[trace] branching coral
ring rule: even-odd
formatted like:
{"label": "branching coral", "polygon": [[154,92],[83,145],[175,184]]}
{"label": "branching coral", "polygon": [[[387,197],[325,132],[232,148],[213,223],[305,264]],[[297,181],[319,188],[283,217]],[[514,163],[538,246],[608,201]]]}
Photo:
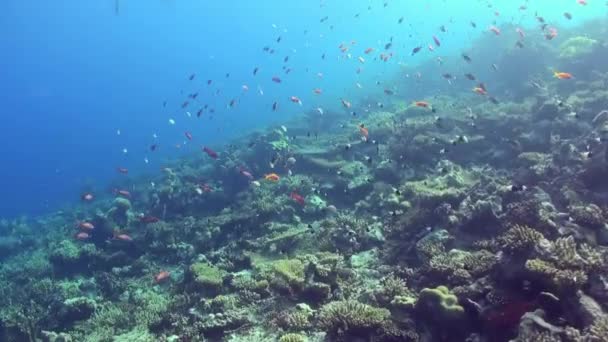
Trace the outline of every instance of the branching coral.
{"label": "branching coral", "polygon": [[498,238],[498,244],[506,251],[513,254],[528,252],[533,249],[538,242],[545,237],[539,232],[527,226],[521,225],[515,225]]}
{"label": "branching coral", "polygon": [[389,322],[390,313],[387,309],[377,308],[352,300],[337,301],[324,305],[320,310],[318,321],[320,327],[324,329],[333,336],[371,336],[375,334],[384,326]]}
{"label": "branching coral", "polygon": [[308,340],[305,335],[291,333],[282,336],[279,338],[279,342],[305,342]]}

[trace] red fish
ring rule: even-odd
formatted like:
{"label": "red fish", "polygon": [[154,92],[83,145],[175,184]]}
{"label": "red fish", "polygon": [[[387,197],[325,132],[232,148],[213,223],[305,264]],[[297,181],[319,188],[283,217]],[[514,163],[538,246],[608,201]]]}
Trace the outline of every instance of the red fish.
{"label": "red fish", "polygon": [[441,42],[440,41],[437,37],[433,35],[433,37],[432,37],[435,43],[438,47],[441,46]]}
{"label": "red fish", "polygon": [[117,172],[118,172],[122,174],[128,174],[129,172],[127,168],[119,167],[117,168]]}
{"label": "red fish", "polygon": [[586,0],[577,0],[577,3],[583,6],[586,6],[588,4]]}
{"label": "red fish", "polygon": [[140,222],[144,223],[145,224],[155,223],[160,221],[160,219],[154,216],[145,216],[145,215],[140,217]]}
{"label": "red fish", "polygon": [[424,108],[428,108],[430,106],[428,102],[424,101],[415,101],[414,104],[415,106]]}
{"label": "red fish", "polygon": [[217,159],[218,157],[218,153],[217,153],[213,150],[205,146],[202,149],[203,153],[204,152],[210,157],[214,159]]}
{"label": "red fish", "polygon": [[167,280],[170,279],[170,274],[168,271],[162,270],[164,271],[161,271],[157,274],[154,277],[154,282],[158,284]]}
{"label": "red fish", "polygon": [[290,198],[297,202],[299,204],[303,206],[305,205],[305,198],[294,191],[294,192],[291,193]]}
{"label": "red fish", "polygon": [[186,138],[191,141],[192,141],[193,137],[191,133],[190,132],[186,132],[184,133]]}
{"label": "red fish", "polygon": [[313,92],[318,95],[322,94],[322,90],[320,88],[316,88],[312,90],[314,91]]}
{"label": "red fish", "polygon": [[368,54],[374,51],[374,49],[370,47],[370,48],[365,49],[364,53],[367,54]]}

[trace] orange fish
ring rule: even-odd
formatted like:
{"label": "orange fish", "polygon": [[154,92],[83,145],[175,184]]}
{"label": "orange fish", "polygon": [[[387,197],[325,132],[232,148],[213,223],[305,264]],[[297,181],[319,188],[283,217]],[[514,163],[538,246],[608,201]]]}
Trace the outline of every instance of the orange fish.
{"label": "orange fish", "polygon": [[484,88],[480,87],[476,87],[472,89],[473,91],[474,92],[480,95],[486,95],[487,93],[487,92]]}
{"label": "orange fish", "polygon": [[113,238],[114,240],[118,240],[122,241],[129,242],[133,241],[132,237],[129,236],[129,235],[122,233],[119,234],[115,232]]}
{"label": "orange fish", "polygon": [[496,35],[500,35],[501,33],[500,29],[495,26],[492,26],[488,29]]}
{"label": "orange fish", "polygon": [[82,222],[78,222],[77,227],[78,228],[83,230],[84,231],[91,231],[95,228],[93,224],[89,222],[84,221]]}
{"label": "orange fish", "polygon": [[430,106],[430,104],[428,102],[424,101],[415,101],[414,104],[415,106],[423,108],[429,108]]}
{"label": "orange fish", "polygon": [[130,198],[131,197],[131,193],[129,191],[125,190],[121,190],[115,189],[115,194],[126,198]]}
{"label": "orange fish", "polygon": [[163,282],[168,279],[170,278],[170,274],[168,271],[162,270],[164,271],[161,271],[153,277],[156,284]]}
{"label": "orange fish", "polygon": [[360,133],[363,134],[361,135],[367,139],[369,135],[369,132],[367,128],[362,124],[359,127]]}
{"label": "orange fish", "polygon": [[84,232],[78,232],[74,237],[78,240],[82,241],[86,240],[90,238],[90,235],[88,233]]}
{"label": "orange fish", "polygon": [[271,181],[275,182],[280,180],[280,176],[275,173],[269,173],[271,174],[267,174],[264,176],[265,180]]}
{"label": "orange fish", "polygon": [[562,72],[554,71],[554,77],[560,79],[572,79],[573,77],[573,75],[569,73],[565,72]]}

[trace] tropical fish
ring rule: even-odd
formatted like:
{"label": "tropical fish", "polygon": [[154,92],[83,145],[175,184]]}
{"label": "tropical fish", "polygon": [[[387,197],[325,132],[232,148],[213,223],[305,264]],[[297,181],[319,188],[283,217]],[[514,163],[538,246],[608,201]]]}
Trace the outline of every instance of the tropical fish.
{"label": "tropical fish", "polygon": [[276,83],[281,83],[282,81],[280,77],[276,76],[274,76],[273,78],[272,76],[272,81]]}
{"label": "tropical fish", "polygon": [[291,102],[299,104],[301,106],[302,106],[302,102],[299,98],[295,96],[291,96],[290,99]]}
{"label": "tropical fish", "polygon": [[160,221],[160,219],[154,216],[152,216],[142,215],[139,220],[140,220],[141,223],[148,224],[155,223]]}
{"label": "tropical fish", "polygon": [[573,78],[573,75],[569,73],[565,72],[562,72],[554,71],[554,77],[560,79],[569,79]]}
{"label": "tropical fish", "polygon": [[117,170],[118,173],[124,174],[128,174],[128,172],[129,172],[127,168],[122,167],[118,167]]}
{"label": "tropical fish", "polygon": [[84,232],[78,232],[78,233],[74,235],[75,239],[82,241],[86,240],[90,238],[90,235],[88,233]]}
{"label": "tropical fish", "polygon": [[162,270],[164,271],[161,271],[157,274],[154,277],[154,282],[158,284],[170,279],[170,274],[168,271]]}
{"label": "tropical fish", "polygon": [[438,47],[441,46],[441,43],[439,39],[434,35],[432,36],[434,37],[432,37],[435,43]]}
{"label": "tropical fish", "polygon": [[130,198],[131,197],[131,193],[129,191],[120,189],[115,189],[114,192],[116,195],[121,196],[126,198]]}
{"label": "tropical fish", "polygon": [[290,194],[290,198],[297,202],[299,204],[303,206],[305,205],[305,198],[294,191]]}
{"label": "tropical fish", "polygon": [[91,223],[86,221],[81,221],[83,222],[78,222],[77,227],[77,228],[82,230],[85,231],[90,231],[94,230],[95,226]]}
{"label": "tropical fish", "polygon": [[492,26],[488,29],[496,35],[500,35],[501,33],[500,29],[495,26]]}
{"label": "tropical fish", "polygon": [[374,51],[374,48],[370,48],[372,47],[365,49],[364,52],[365,54],[369,54]]}
{"label": "tropical fish", "polygon": [[89,192],[88,192],[81,194],[81,200],[85,202],[89,202],[94,200],[94,198],[95,198],[93,194]]}
{"label": "tropical fish", "polygon": [[130,235],[123,233],[117,233],[115,232],[112,239],[120,241],[129,242],[133,241],[133,239]]}
{"label": "tropical fish", "polygon": [[362,124],[359,125],[359,130],[362,136],[366,139],[369,137],[369,130]]}
{"label": "tropical fish", "polygon": [[471,90],[474,92],[480,95],[486,95],[487,93],[487,91],[482,87],[475,87]]}
{"label": "tropical fish", "polygon": [[280,176],[279,176],[275,173],[269,173],[271,174],[266,174],[264,177],[265,180],[271,181],[275,182],[280,180]]}
{"label": "tropical fish", "polygon": [[187,139],[191,141],[192,141],[193,137],[191,133],[186,131],[184,134]]}
{"label": "tropical fish", "polygon": [[428,102],[424,101],[415,101],[414,104],[415,106],[423,108],[429,108],[430,106],[430,104]]}
{"label": "tropical fish", "polygon": [[204,146],[203,148],[202,146],[202,151],[207,154],[207,155],[213,159],[217,159],[218,157],[218,153],[217,153],[213,150],[208,147]]}

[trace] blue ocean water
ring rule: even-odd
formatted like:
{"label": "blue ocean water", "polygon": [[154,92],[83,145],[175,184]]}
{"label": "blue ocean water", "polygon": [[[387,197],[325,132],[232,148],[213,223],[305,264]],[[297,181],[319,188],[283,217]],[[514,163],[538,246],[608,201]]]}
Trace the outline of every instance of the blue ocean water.
{"label": "blue ocean water", "polygon": [[[488,34],[488,26],[513,23],[526,29],[536,26],[533,12],[537,11],[562,28],[570,23],[561,15],[566,11],[574,14],[577,23],[606,13],[604,1],[590,1],[588,6],[581,6],[574,0],[514,1],[369,1],[365,0],[289,1],[104,0],[94,1],[59,0],[55,1],[5,0],[0,13],[0,96],[2,124],[0,128],[0,188],[4,195],[0,201],[0,217],[37,214],[77,202],[82,191],[109,192],[108,184],[117,177],[117,167],[129,168],[131,175],[157,172],[167,160],[190,153],[199,158],[200,146],[214,146],[221,151],[221,144],[252,130],[284,122],[291,117],[319,107],[329,110],[341,110],[340,98],[355,102],[364,96],[383,91],[375,82],[409,76],[418,64],[438,56],[459,55],[477,37]],[[394,55],[391,63],[359,63],[358,57],[372,59],[362,51],[371,46],[378,54],[392,38]],[[442,40],[441,48],[432,53],[426,50],[435,34]],[[216,111],[212,114],[207,111],[197,120],[196,113],[205,103]],[[340,43],[349,46],[352,59],[345,58],[339,49]],[[182,108],[189,94],[198,93],[197,100]],[[398,92],[402,100],[411,101],[406,87]],[[302,107],[289,101],[291,95],[302,99]],[[423,47],[421,53],[411,56],[410,51],[417,46]],[[185,132],[192,132],[193,142],[186,141]],[[323,90],[322,97],[312,93],[315,87]],[[272,76],[282,77],[280,85],[271,80]],[[264,51],[264,46],[275,50],[274,55]],[[278,111],[272,111],[273,102],[278,102]],[[158,151],[151,151],[149,146],[158,144]],[[443,24],[447,32],[439,32]],[[228,106],[235,98],[235,107]]]}

